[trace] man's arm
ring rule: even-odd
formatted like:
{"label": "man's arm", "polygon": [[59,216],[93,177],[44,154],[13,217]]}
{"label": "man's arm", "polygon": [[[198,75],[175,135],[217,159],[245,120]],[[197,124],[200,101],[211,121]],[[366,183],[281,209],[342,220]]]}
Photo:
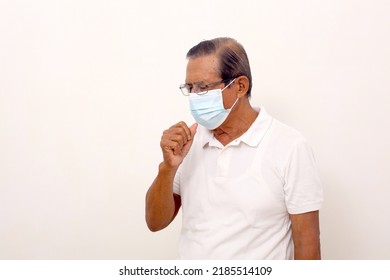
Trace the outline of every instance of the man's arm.
{"label": "man's arm", "polygon": [[301,260],[310,260],[321,259],[320,242],[319,215],[319,211],[310,212],[301,214],[290,214],[290,217],[292,225],[292,234],[294,246],[294,259]]}
{"label": "man's arm", "polygon": [[157,176],[146,194],[146,202],[145,217],[147,225],[151,231],[157,231],[162,229],[169,225],[176,216],[181,206],[181,199],[179,195],[173,193],[173,184],[176,172],[191,147],[197,127],[197,124],[193,124],[190,128],[184,122],[180,122],[164,131],[160,143],[163,154],[164,161],[159,166],[159,170]]}
{"label": "man's arm", "polygon": [[146,195],[146,221],[148,228],[152,231],[157,231],[167,227],[176,216],[181,206],[181,199],[179,195],[173,193],[173,182],[176,171],[169,168],[163,162],[159,166],[159,170],[158,174],[156,178],[149,189]]}

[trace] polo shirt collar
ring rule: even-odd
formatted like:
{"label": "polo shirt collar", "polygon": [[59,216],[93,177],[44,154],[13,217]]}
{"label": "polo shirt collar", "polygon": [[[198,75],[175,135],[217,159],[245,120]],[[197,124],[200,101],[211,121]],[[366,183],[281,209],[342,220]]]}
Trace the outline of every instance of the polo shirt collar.
{"label": "polo shirt collar", "polygon": [[[269,115],[267,113],[264,108],[260,107],[253,107],[259,114],[254,122],[246,132],[241,136],[227,145],[230,146],[237,146],[242,142],[252,147],[257,147],[267,132],[272,122],[273,118]],[[207,145],[217,147],[223,147],[223,145],[214,137],[213,133],[209,130],[204,128],[205,133],[201,143],[203,148]]]}

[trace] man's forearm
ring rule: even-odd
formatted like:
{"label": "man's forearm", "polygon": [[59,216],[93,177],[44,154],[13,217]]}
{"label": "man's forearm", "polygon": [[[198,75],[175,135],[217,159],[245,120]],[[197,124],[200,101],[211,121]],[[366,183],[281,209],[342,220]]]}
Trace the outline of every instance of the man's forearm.
{"label": "man's forearm", "polygon": [[148,226],[151,231],[157,231],[162,229],[169,225],[175,215],[176,209],[176,205],[173,193],[173,181],[175,174],[176,170],[169,169],[162,162],[159,167],[159,171],[157,176],[148,191],[146,195],[146,222]]}
{"label": "man's forearm", "polygon": [[316,244],[302,245],[298,246],[294,246],[294,259],[297,260],[320,260],[321,258],[320,244],[316,242]]}

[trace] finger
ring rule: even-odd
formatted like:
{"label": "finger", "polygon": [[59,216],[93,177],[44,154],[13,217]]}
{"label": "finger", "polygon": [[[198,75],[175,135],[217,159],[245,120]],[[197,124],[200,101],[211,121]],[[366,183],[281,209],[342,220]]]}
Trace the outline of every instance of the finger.
{"label": "finger", "polygon": [[188,137],[186,132],[185,132],[183,128],[179,127],[175,127],[171,129],[170,129],[168,134],[167,135],[168,138],[172,140],[174,140],[180,142],[184,144],[188,141]]}
{"label": "finger", "polygon": [[187,141],[187,137],[186,134],[182,128],[176,127],[174,127],[164,131],[162,138],[162,141],[166,140],[169,141],[175,141],[179,143],[182,147]]}
{"label": "finger", "polygon": [[173,134],[175,135],[170,135],[170,141],[177,142],[180,147],[184,147],[182,146],[184,145],[188,142],[186,136],[184,136],[180,134],[179,135],[177,134]]}
{"label": "finger", "polygon": [[191,132],[189,128],[185,122],[182,121],[178,123],[174,126],[177,128],[179,128],[182,130],[182,134],[184,131],[187,141],[191,140]]}
{"label": "finger", "polygon": [[161,147],[164,148],[162,149],[168,152],[172,152],[175,155],[181,155],[182,153],[182,145],[176,141],[171,140],[167,139],[161,143]]}
{"label": "finger", "polygon": [[168,147],[173,150],[177,150],[182,149],[182,147],[189,141],[187,141],[185,133],[180,129],[178,131],[174,131],[177,129],[173,128],[165,131],[164,132],[161,138],[161,146]]}

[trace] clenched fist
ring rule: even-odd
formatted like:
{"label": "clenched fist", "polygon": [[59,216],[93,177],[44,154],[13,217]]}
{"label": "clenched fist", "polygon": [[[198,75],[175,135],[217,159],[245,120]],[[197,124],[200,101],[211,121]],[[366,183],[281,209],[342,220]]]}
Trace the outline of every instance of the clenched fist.
{"label": "clenched fist", "polygon": [[161,139],[160,145],[163,153],[164,163],[173,168],[177,168],[181,164],[191,147],[198,124],[194,123],[189,128],[185,122],[179,122],[163,132]]}

